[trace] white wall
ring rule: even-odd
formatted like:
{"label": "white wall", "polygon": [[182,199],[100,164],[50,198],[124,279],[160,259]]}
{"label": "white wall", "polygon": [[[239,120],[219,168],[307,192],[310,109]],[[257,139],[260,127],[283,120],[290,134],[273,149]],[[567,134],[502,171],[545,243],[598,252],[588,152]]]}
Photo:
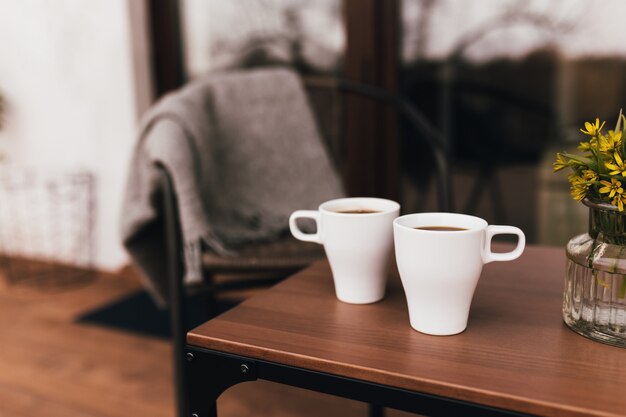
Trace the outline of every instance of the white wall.
{"label": "white wall", "polygon": [[134,139],[136,114],[134,105],[132,59],[127,0],[86,1],[82,0],[15,0],[0,2],[0,90],[6,99],[7,109],[5,127],[0,133],[0,152],[4,151],[11,164],[39,166],[45,173],[49,169],[69,171],[79,168],[91,170],[97,178],[95,243],[96,247],[96,265],[104,269],[115,269],[123,265],[127,260],[118,236],[119,211],[128,162]]}

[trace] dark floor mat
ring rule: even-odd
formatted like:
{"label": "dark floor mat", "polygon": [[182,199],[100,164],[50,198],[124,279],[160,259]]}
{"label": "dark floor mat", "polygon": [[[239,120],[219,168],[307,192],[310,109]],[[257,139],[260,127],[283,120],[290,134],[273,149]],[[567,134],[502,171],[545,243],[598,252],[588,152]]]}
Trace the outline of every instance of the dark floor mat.
{"label": "dark floor mat", "polygon": [[[146,291],[138,291],[105,306],[89,312],[79,317],[77,322],[98,325],[164,338],[170,338],[169,317],[168,311],[159,309],[150,297]],[[199,325],[211,318],[205,299],[191,297],[186,299],[188,328],[190,329]],[[236,305],[236,302],[220,301],[217,307],[220,313]]]}

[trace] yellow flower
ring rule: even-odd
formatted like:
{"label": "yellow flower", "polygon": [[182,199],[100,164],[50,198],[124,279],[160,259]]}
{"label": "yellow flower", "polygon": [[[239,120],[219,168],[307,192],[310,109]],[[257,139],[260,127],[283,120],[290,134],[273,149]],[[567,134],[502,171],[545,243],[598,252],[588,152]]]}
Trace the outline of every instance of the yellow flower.
{"label": "yellow flower", "polygon": [[591,151],[595,144],[590,141],[586,141],[588,142],[580,142],[578,149],[582,151]]}
{"label": "yellow flower", "polygon": [[582,201],[585,197],[589,188],[588,184],[584,182],[575,182],[577,183],[572,183],[572,185],[570,189],[571,191],[570,193],[573,199],[577,201]]}
{"label": "yellow flower", "polygon": [[618,208],[620,212],[626,213],[626,120],[621,110],[615,130],[603,131],[606,123],[598,118],[594,120],[585,122],[580,131],[586,135],[586,140],[581,141],[578,146],[579,154],[571,154],[566,151],[557,153],[553,163],[553,171],[557,172],[569,168],[567,177],[570,184],[571,197],[579,201],[588,198],[611,204]]}
{"label": "yellow flower", "polygon": [[571,173],[571,174],[567,176],[568,180],[572,185],[582,183],[586,181],[580,176],[576,173]]}
{"label": "yellow flower", "polygon": [[600,123],[599,118],[596,118],[595,123],[593,124],[589,122],[585,122],[585,126],[586,130],[580,129],[581,132],[588,135],[592,136],[596,136],[602,129],[605,123],[605,122]]}
{"label": "yellow flower", "polygon": [[568,176],[568,180],[571,184],[570,192],[571,190],[571,195],[575,200],[580,201],[584,199],[589,189],[590,185],[584,178],[580,176],[575,173],[573,173]]}
{"label": "yellow flower", "polygon": [[609,134],[605,136],[603,135],[599,136],[599,142],[598,140],[600,151],[605,152],[615,152],[617,148],[621,145],[622,131],[615,132],[613,131],[609,131]]}
{"label": "yellow flower", "polygon": [[590,169],[585,169],[587,170],[583,170],[583,173],[582,178],[586,181],[590,182],[594,182],[598,180],[598,174],[594,171]]}
{"label": "yellow flower", "polygon": [[567,167],[568,165],[568,161],[559,153],[557,153],[555,162],[553,164],[553,172],[556,172],[561,170]]}
{"label": "yellow flower", "polygon": [[624,190],[622,186],[621,182],[613,178],[612,177],[611,182],[605,180],[601,180],[600,183],[605,186],[601,188],[600,187],[599,192],[603,194],[609,193],[609,198],[613,198],[615,196],[621,196]]}
{"label": "yellow flower", "polygon": [[626,196],[619,194],[620,195],[615,195],[615,196],[612,201],[613,206],[617,206],[619,211],[624,211],[624,204],[626,201]]}
{"label": "yellow flower", "polygon": [[626,165],[619,155],[618,152],[614,152],[614,162],[605,162],[605,166],[610,170],[609,175],[617,175],[622,174],[623,177],[626,177]]}

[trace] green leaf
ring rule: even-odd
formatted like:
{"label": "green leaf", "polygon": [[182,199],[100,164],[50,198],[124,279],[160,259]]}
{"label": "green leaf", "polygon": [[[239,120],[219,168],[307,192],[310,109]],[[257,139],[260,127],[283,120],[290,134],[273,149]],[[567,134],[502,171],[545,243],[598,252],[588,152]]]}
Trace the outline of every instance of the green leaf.
{"label": "green leaf", "polygon": [[593,169],[599,174],[607,174],[608,170],[605,165],[603,160],[598,150],[592,147],[591,151],[592,153],[595,157],[597,165],[597,168]]}
{"label": "green leaf", "polygon": [[577,155],[566,153],[561,153],[562,156],[578,163],[584,165],[597,172],[598,170],[598,161],[587,157]]}
{"label": "green leaf", "polygon": [[623,109],[620,109],[620,111],[614,132],[621,131],[623,129],[622,133],[622,137],[621,146],[619,147],[620,155],[623,158],[626,154],[626,118],[623,113]]}

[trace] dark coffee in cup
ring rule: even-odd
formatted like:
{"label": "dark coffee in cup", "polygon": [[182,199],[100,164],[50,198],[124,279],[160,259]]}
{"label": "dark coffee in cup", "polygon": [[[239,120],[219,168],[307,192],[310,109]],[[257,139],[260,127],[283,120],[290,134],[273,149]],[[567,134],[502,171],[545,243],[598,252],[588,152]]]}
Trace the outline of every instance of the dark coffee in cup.
{"label": "dark coffee in cup", "polygon": [[415,227],[415,229],[433,231],[460,231],[469,230],[465,228],[464,228],[448,226],[422,226],[420,227]]}
{"label": "dark coffee in cup", "polygon": [[380,213],[380,211],[367,209],[349,209],[347,210],[339,210],[335,211],[336,213],[347,214],[365,214]]}

